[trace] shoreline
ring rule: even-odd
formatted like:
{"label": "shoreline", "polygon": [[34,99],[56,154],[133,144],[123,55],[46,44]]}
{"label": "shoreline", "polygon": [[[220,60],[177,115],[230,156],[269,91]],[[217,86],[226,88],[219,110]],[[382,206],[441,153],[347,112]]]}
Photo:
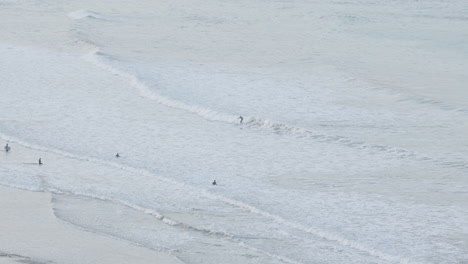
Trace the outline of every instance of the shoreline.
{"label": "shoreline", "polygon": [[27,191],[0,185],[0,203],[3,213],[0,219],[0,229],[4,231],[0,237],[0,264],[25,263],[97,263],[101,264],[132,263],[184,263],[169,254],[137,246],[129,242],[94,233],[79,229],[56,218],[51,205],[51,194],[47,193]]}

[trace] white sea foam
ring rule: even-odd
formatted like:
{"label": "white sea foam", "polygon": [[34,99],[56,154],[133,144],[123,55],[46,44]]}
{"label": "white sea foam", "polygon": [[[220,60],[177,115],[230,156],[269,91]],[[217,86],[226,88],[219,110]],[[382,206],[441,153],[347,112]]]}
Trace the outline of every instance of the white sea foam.
{"label": "white sea foam", "polygon": [[[314,229],[297,223],[291,222],[279,216],[271,214],[263,210],[247,204],[243,202],[235,200],[212,193],[204,189],[200,189],[169,179],[163,177],[159,177],[145,170],[139,169],[113,162],[106,161],[93,158],[80,156],[54,149],[46,148],[32,144],[10,137],[0,134],[2,139],[37,150],[54,153],[66,157],[113,167],[122,169],[134,173],[148,175],[169,183],[173,185],[178,185],[185,189],[195,192],[203,196],[211,199],[218,200],[230,205],[246,209],[253,213],[269,218],[280,224],[312,234],[321,238],[336,242],[343,246],[349,247],[366,253],[375,256],[384,260],[401,263],[417,263],[403,257],[390,255],[357,242],[327,232]],[[214,233],[213,231],[200,229],[185,225],[166,217],[159,213],[151,209],[146,208],[118,199],[78,192],[70,192],[74,195],[79,195],[117,203],[154,216],[166,224],[174,226],[185,226],[200,232]],[[71,191],[65,191],[51,187],[46,187],[49,192],[60,194],[66,194]],[[298,263],[286,258],[277,257],[289,263]],[[235,236],[224,233],[214,232],[230,238]]]}
{"label": "white sea foam", "polygon": [[[245,1],[229,2],[213,0],[196,3],[185,0],[156,3],[143,0],[137,5],[120,1],[98,2],[83,0],[60,4],[48,0],[32,5],[27,1],[6,1],[0,10],[0,16],[8,27],[0,28],[5,43],[0,44],[0,59],[10,63],[0,65],[0,141],[12,145],[10,153],[0,153],[0,184],[35,191],[52,192],[57,216],[86,230],[130,241],[143,247],[165,250],[190,263],[459,263],[464,261],[468,211],[465,204],[468,162],[466,158],[466,81],[465,38],[466,20],[462,19],[465,2],[456,0],[447,5],[441,1],[421,2],[396,1],[334,2],[305,1],[283,2]],[[43,157],[44,166],[25,166],[38,160]],[[94,224],[93,212],[104,220]],[[214,178],[219,186],[209,185]]]}

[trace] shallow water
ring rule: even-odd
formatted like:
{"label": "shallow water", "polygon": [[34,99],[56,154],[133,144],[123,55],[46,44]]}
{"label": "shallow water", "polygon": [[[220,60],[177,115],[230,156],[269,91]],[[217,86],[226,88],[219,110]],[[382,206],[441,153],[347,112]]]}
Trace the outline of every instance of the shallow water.
{"label": "shallow water", "polygon": [[[52,192],[56,217],[93,232],[107,234],[158,250],[168,250],[187,263],[459,263],[467,260],[467,156],[468,106],[466,102],[466,47],[462,45],[468,24],[463,12],[468,7],[462,1],[392,2],[372,1],[319,3],[315,1],[270,2],[262,1],[209,1],[202,4],[183,1],[164,3],[141,1],[138,5],[124,1],[98,3],[83,1],[68,3],[2,1],[0,13],[6,23],[1,27],[0,64],[1,91],[0,104],[0,143],[9,142],[13,151],[0,155],[0,184],[26,189]],[[38,158],[42,156],[43,166],[32,165]],[[244,124],[239,124],[239,115],[244,116]],[[220,185],[211,187],[214,178]]]}

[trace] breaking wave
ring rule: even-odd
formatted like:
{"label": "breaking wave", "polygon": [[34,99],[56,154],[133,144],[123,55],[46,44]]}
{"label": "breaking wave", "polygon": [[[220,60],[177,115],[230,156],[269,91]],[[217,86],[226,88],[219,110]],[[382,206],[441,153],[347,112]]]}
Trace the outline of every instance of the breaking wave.
{"label": "breaking wave", "polygon": [[[245,116],[243,126],[251,128],[267,129],[275,133],[310,138],[322,142],[337,144],[356,149],[387,154],[401,158],[408,158],[419,161],[429,162],[448,167],[460,169],[468,169],[468,161],[452,161],[437,157],[429,157],[423,154],[388,145],[369,144],[365,142],[357,141],[341,136],[323,134],[319,132],[304,128],[292,126],[259,117]],[[96,45],[92,45],[94,50],[84,56],[85,59],[98,67],[124,79],[139,91],[140,95],[163,105],[190,112],[200,116],[207,120],[227,123],[232,124],[238,124],[238,116],[225,113],[221,113],[205,107],[196,105],[192,105],[158,94],[151,90],[145,83],[135,76],[122,70],[116,68],[105,62],[106,54],[102,53]]]}

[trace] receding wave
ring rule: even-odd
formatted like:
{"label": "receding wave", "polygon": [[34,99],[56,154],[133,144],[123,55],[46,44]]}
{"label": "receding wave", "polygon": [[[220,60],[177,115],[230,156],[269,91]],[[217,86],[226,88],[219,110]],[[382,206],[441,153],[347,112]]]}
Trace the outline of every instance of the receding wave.
{"label": "receding wave", "polygon": [[[258,252],[267,256],[281,261],[285,263],[294,264],[300,264],[302,263],[280,255],[274,254],[249,245],[242,241],[242,239],[233,234],[223,231],[215,231],[196,227],[170,218],[152,209],[145,208],[141,206],[137,205],[118,199],[95,195],[87,193],[75,192],[71,192],[52,188],[47,190],[54,194],[75,196],[80,197],[89,198],[111,203],[129,208],[151,216],[165,224],[179,229],[188,230],[206,235],[225,239],[237,244],[240,246],[253,251]],[[69,221],[62,219],[62,217],[55,212],[56,217],[71,224],[77,225]],[[129,242],[135,243],[135,241],[131,241]],[[84,227],[79,226],[80,228]],[[142,246],[146,245],[139,245]]]}
{"label": "receding wave", "polygon": [[0,251],[0,258],[7,258],[12,261],[19,263],[32,264],[39,264],[52,263],[49,261],[43,261],[35,260],[30,257],[16,254],[11,253],[7,253],[3,252]]}

